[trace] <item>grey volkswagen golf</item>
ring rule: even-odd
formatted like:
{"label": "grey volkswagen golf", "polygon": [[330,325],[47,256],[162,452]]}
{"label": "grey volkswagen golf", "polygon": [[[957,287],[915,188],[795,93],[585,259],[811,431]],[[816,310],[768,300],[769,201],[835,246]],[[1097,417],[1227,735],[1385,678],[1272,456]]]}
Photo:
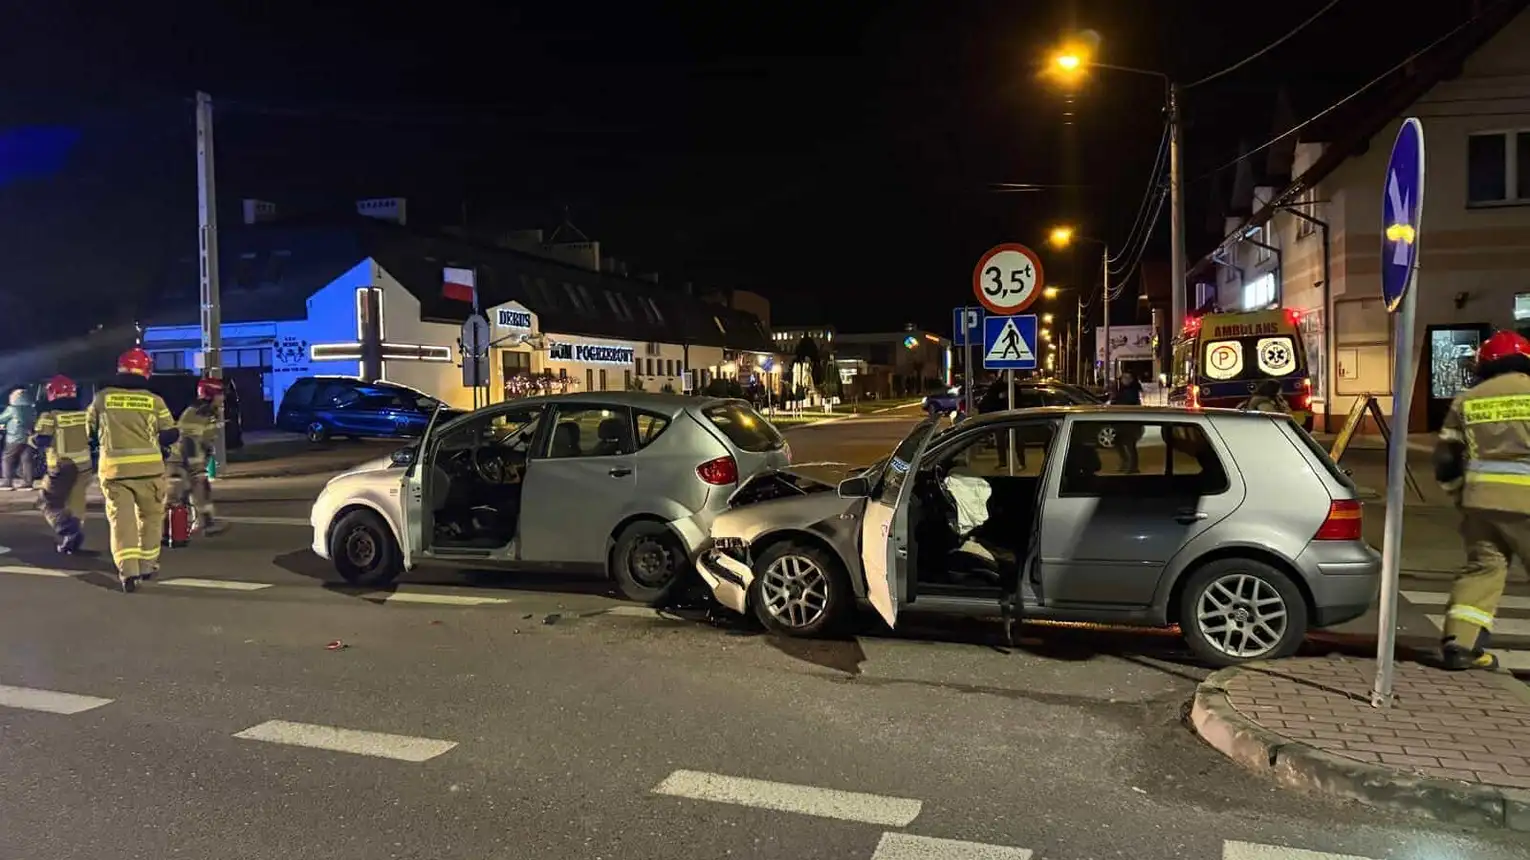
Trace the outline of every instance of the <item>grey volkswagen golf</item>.
{"label": "grey volkswagen golf", "polygon": [[984,416],[940,432],[936,420],[919,423],[885,460],[836,484],[790,472],[761,474],[734,493],[734,508],[712,522],[712,546],[698,557],[696,568],[722,604],[740,613],[751,612],[773,632],[808,636],[826,633],[847,619],[858,602],[869,603],[891,627],[906,610],[1151,626],[1178,625],[1194,653],[1207,664],[1222,665],[1290,655],[1311,628],[1341,623],[1366,613],[1378,593],[1380,556],[1361,539],[1362,508],[1354,485],[1313,439],[1285,415],[1224,410],[1078,406],[1019,410]]}

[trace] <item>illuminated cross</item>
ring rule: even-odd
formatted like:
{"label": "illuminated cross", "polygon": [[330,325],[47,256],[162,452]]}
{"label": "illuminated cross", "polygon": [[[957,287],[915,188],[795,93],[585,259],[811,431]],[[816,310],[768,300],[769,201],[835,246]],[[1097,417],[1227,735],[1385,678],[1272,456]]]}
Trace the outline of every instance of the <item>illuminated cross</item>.
{"label": "illuminated cross", "polygon": [[390,360],[441,362],[453,362],[451,347],[420,344],[395,344],[386,342],[381,288],[363,287],[356,290],[356,308],[357,330],[356,341],[352,343],[313,344],[310,348],[310,356],[313,361],[359,361],[361,379],[371,382],[382,378],[384,362]]}

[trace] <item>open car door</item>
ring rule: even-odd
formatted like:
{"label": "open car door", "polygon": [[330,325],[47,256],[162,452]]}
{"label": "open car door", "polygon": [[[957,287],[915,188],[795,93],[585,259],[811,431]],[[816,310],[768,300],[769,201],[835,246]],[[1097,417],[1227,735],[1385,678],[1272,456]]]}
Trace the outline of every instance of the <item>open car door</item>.
{"label": "open car door", "polygon": [[890,627],[895,627],[899,606],[906,600],[911,563],[911,533],[908,510],[921,457],[938,427],[938,419],[930,418],[920,422],[896,448],[876,479],[862,519],[861,551],[869,601]]}
{"label": "open car door", "polygon": [[435,430],[442,421],[442,405],[437,403],[401,480],[401,501],[400,508],[403,519],[402,530],[404,537],[402,552],[403,569],[411,570],[415,561],[427,548],[426,534],[424,487],[429,474],[429,462],[436,439]]}

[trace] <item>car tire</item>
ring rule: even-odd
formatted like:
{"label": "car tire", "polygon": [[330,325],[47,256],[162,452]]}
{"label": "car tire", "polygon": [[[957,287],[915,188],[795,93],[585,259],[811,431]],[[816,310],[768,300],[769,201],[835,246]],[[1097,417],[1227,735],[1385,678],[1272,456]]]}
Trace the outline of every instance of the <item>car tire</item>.
{"label": "car tire", "polygon": [[[830,553],[812,544],[791,540],[783,540],[768,546],[754,562],[754,578],[749,588],[748,602],[756,619],[771,632],[791,637],[814,638],[831,635],[841,630],[856,604],[848,576],[841,562]],[[824,595],[823,607],[814,615],[796,622],[778,601],[791,598],[782,592],[791,587],[790,581],[780,581],[781,575],[805,578],[796,584],[798,588],[813,588],[815,578]],[[778,565],[785,566],[773,574],[772,568]]]}
{"label": "car tire", "polygon": [[[1181,592],[1178,607],[1179,627],[1190,649],[1200,661],[1216,667],[1230,666],[1255,660],[1276,659],[1291,656],[1299,649],[1308,631],[1308,608],[1301,591],[1287,574],[1270,564],[1246,557],[1229,557],[1210,562],[1192,571]],[[1274,642],[1253,654],[1247,630],[1259,628],[1254,624],[1260,614],[1266,615],[1265,638]],[[1225,606],[1227,622],[1223,625],[1201,621],[1202,606],[1214,612]],[[1283,628],[1267,617],[1277,609],[1283,610]],[[1276,597],[1281,600],[1278,604],[1268,602]],[[1230,629],[1237,624],[1241,633]]]}
{"label": "car tire", "polygon": [[1097,447],[1106,449],[1114,447],[1117,434],[1116,428],[1112,425],[1106,425],[1099,430],[1097,438]]}
{"label": "car tire", "polygon": [[611,555],[610,573],[622,595],[632,601],[651,606],[662,605],[685,580],[690,567],[689,555],[678,537],[663,522],[639,521],[628,525],[617,535]]}
{"label": "car tire", "polygon": [[309,425],[306,431],[306,435],[309,442],[315,444],[320,444],[326,442],[330,437],[330,431],[328,427],[321,422],[315,421]]}
{"label": "car tire", "polygon": [[388,585],[403,572],[402,554],[391,530],[379,515],[369,510],[353,510],[340,518],[331,531],[330,540],[330,554],[337,571],[348,584],[365,587],[380,587]]}

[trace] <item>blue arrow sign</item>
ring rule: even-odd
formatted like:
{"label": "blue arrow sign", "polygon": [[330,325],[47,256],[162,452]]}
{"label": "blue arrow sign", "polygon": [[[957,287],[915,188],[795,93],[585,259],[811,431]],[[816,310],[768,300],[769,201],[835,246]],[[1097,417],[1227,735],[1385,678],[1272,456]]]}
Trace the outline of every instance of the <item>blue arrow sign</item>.
{"label": "blue arrow sign", "polygon": [[1020,315],[1016,316],[986,316],[983,322],[983,367],[989,370],[1032,370],[1038,367],[1037,352],[1038,320],[1037,315]]}
{"label": "blue arrow sign", "polygon": [[1425,180],[1425,153],[1422,127],[1418,119],[1410,117],[1404,120],[1391,151],[1384,180],[1381,274],[1383,296],[1388,312],[1396,312],[1413,283],[1421,231],[1421,214]]}
{"label": "blue arrow sign", "polygon": [[958,307],[953,310],[953,346],[965,346],[979,343],[982,335],[982,328],[983,310],[978,307]]}

